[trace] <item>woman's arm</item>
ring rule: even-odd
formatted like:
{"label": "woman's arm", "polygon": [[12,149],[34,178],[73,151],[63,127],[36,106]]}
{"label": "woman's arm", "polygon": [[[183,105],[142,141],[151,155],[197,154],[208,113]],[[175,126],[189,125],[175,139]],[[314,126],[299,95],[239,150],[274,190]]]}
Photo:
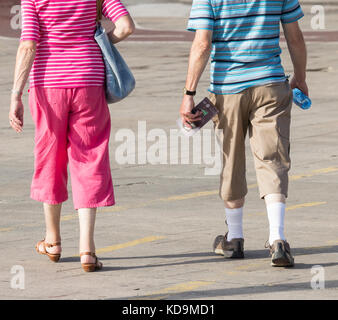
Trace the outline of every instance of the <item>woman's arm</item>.
{"label": "woman's arm", "polygon": [[9,114],[9,119],[11,127],[17,132],[21,132],[23,127],[23,121],[24,107],[22,102],[21,97],[34,61],[36,52],[36,42],[31,40],[21,41],[17,53],[15,71],[13,88],[12,90],[10,107]]}
{"label": "woman's arm", "polygon": [[112,42],[113,43],[117,43],[123,40],[132,34],[135,30],[135,25],[130,15],[125,15],[118,19],[115,23],[115,27],[112,31],[107,34]]}

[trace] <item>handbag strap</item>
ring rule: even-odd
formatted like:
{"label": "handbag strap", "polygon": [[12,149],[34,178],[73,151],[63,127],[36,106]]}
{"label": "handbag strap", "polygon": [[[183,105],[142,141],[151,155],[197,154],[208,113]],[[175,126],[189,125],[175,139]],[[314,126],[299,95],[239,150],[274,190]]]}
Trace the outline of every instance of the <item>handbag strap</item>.
{"label": "handbag strap", "polygon": [[98,23],[102,18],[102,10],[103,0],[96,0],[97,15],[96,20]]}

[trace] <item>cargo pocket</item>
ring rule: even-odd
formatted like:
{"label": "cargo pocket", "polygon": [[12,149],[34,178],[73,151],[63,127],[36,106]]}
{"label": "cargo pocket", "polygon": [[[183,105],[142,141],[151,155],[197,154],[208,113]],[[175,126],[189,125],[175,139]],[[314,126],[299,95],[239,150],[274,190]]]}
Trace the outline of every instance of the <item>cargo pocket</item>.
{"label": "cargo pocket", "polygon": [[285,111],[287,112],[277,119],[278,144],[278,154],[280,162],[286,164],[284,165],[289,166],[290,160],[290,115],[288,111],[288,110]]}
{"label": "cargo pocket", "polygon": [[275,161],[278,155],[278,151],[279,135],[275,127],[270,126],[266,126],[264,129],[260,128],[259,130],[256,129],[253,134],[250,138],[251,148],[254,155],[258,160],[266,162]]}
{"label": "cargo pocket", "polygon": [[283,165],[281,166],[289,167],[290,163],[290,139],[284,135],[283,134],[279,134],[278,141],[278,156],[279,162]]}

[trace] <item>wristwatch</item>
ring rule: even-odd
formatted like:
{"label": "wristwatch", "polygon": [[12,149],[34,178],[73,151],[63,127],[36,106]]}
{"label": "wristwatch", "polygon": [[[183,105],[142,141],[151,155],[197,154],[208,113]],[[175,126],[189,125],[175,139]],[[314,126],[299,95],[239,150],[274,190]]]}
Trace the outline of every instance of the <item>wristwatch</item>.
{"label": "wristwatch", "polygon": [[184,95],[195,96],[196,95],[196,91],[190,91],[185,88],[184,87],[183,93],[184,91]]}

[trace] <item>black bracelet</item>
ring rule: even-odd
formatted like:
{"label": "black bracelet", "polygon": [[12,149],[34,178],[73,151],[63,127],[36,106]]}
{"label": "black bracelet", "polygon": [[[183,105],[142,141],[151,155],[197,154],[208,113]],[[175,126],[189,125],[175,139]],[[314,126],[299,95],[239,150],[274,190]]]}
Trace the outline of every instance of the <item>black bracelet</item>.
{"label": "black bracelet", "polygon": [[190,91],[185,88],[184,89],[184,93],[185,95],[194,96],[196,95],[196,91]]}

